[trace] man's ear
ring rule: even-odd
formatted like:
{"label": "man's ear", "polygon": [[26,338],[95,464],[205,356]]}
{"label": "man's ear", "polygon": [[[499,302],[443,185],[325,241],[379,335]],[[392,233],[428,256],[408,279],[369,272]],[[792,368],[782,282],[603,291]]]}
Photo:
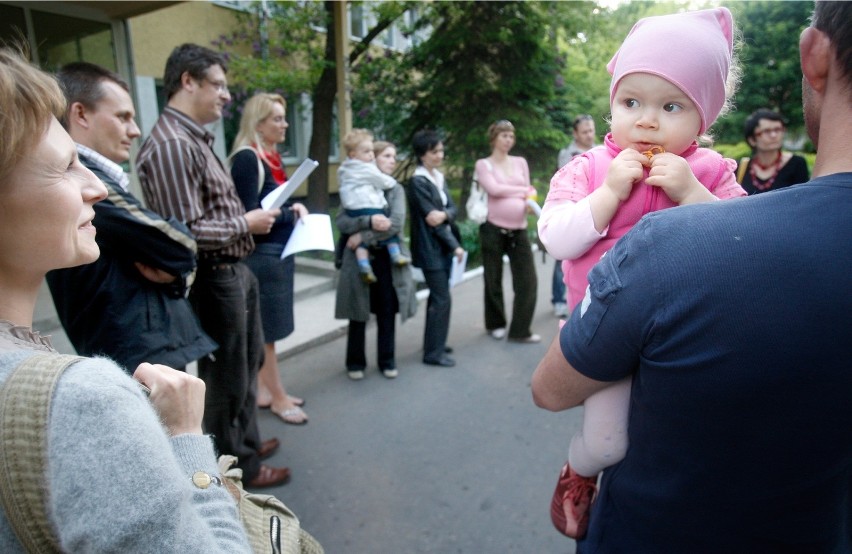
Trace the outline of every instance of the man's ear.
{"label": "man's ear", "polygon": [[182,88],[192,91],[195,84],[194,80],[188,71],[181,74],[181,84]]}
{"label": "man's ear", "polygon": [[807,27],[800,36],[800,58],[803,75],[812,89],[819,93],[824,93],[833,56],[831,44],[827,36],[822,32],[812,27]]}
{"label": "man's ear", "polygon": [[73,123],[73,124],[85,129],[89,129],[91,124],[88,118],[88,112],[81,102],[73,102],[69,108],[68,113],[68,121],[69,125]]}

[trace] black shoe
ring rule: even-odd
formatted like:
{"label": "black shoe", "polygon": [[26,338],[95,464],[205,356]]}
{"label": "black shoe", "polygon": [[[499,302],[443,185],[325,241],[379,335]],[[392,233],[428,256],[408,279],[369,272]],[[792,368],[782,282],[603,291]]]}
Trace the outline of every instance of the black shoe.
{"label": "black shoe", "polygon": [[425,358],[423,360],[423,364],[430,365],[446,367],[452,367],[456,365],[455,360],[445,354],[439,358],[434,360]]}

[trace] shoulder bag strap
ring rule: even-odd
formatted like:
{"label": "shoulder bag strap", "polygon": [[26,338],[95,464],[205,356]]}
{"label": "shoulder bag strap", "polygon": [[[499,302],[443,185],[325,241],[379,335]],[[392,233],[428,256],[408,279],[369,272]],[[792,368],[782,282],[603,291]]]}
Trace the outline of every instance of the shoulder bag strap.
{"label": "shoulder bag strap", "polygon": [[56,384],[63,371],[82,357],[52,354],[35,354],[21,362],[11,373],[0,391],[0,495],[6,515],[18,539],[28,552],[60,552],[58,541],[48,520],[47,511],[48,486],[46,477],[47,463],[47,429],[51,401]]}
{"label": "shoulder bag strap", "polygon": [[745,173],[747,168],[750,161],[750,157],[741,158],[737,172],[737,182],[742,184]]}

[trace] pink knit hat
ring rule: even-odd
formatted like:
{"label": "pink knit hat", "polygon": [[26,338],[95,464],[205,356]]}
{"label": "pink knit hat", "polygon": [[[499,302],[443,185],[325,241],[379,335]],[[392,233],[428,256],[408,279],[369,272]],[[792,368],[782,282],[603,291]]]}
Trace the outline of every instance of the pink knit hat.
{"label": "pink knit hat", "polygon": [[642,19],[635,24],[619,49],[606,67],[612,76],[609,100],[612,104],[619,81],[628,74],[640,72],[653,74],[668,80],[682,90],[695,103],[701,118],[700,134],[714,123],[725,103],[725,87],[732,55],[733,41],[733,20],[730,11],[724,7]]}

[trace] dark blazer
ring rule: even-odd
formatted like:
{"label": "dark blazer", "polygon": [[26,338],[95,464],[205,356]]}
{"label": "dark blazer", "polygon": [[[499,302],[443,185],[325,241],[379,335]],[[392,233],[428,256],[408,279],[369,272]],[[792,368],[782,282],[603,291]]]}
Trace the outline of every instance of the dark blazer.
{"label": "dark blazer", "polygon": [[[131,374],[141,361],[181,367],[217,349],[217,344],[204,333],[185,295],[187,278],[191,277],[195,268],[196,245],[187,227],[172,218],[166,220],[142,206],[138,200],[81,156],[81,160],[107,187],[108,197],[94,205],[96,239],[102,253],[97,261],[83,266],[51,271],[46,276],[59,318],[70,340],[79,354],[87,356],[104,355],[110,357]],[[132,264],[137,261],[178,276],[174,284],[160,285],[146,280]]]}
{"label": "dark blazer", "polygon": [[[433,183],[425,177],[420,175],[415,175],[409,181],[406,191],[409,204],[411,248],[413,265],[424,270],[448,269],[450,265],[450,258],[453,251],[460,246],[459,240],[453,232],[452,225],[457,215],[457,210],[448,191],[446,206],[442,202],[439,192]],[[448,214],[448,221],[436,227],[430,226],[425,219],[426,215],[433,210],[444,211]]]}

